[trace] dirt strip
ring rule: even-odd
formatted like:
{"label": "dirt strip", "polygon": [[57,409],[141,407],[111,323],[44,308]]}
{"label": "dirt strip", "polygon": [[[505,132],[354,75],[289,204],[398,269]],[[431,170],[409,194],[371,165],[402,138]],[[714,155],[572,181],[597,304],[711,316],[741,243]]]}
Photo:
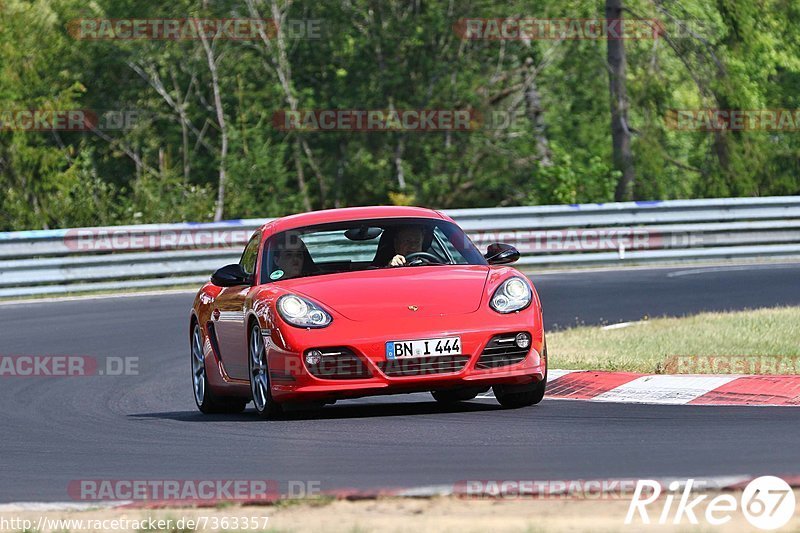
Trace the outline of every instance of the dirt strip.
{"label": "dirt strip", "polygon": [[[458,533],[563,531],[568,532],[710,531],[729,532],[759,531],[747,521],[740,509],[730,512],[731,520],[725,524],[713,526],[705,521],[705,503],[718,494],[708,492],[708,500],[694,508],[700,525],[693,525],[684,518],[681,524],[672,525],[677,501],[672,504],[667,526],[657,524],[665,503],[664,497],[653,503],[649,509],[651,524],[647,525],[637,516],[631,524],[624,524],[629,505],[629,498],[610,500],[548,499],[500,500],[474,500],[451,497],[418,498],[401,498],[391,497],[356,501],[325,499],[314,501],[283,501],[275,505],[261,506],[219,506],[206,508],[140,509],[122,508],[78,511],[46,511],[29,506],[13,508],[3,506],[0,516],[0,530],[22,532],[25,527],[9,528],[11,519],[29,520],[35,531],[41,519],[58,520],[73,520],[71,524],[49,522],[50,528],[45,527],[40,531],[111,531],[118,532],[163,531],[182,532],[197,531],[344,532],[418,533],[422,531],[441,531]],[[800,513],[796,512],[793,517],[780,531],[800,531]],[[741,492],[724,492],[736,498],[740,502]],[[795,497],[800,503],[800,491],[795,490]],[[100,520],[121,522],[91,523]],[[81,528],[75,520],[84,520]]]}

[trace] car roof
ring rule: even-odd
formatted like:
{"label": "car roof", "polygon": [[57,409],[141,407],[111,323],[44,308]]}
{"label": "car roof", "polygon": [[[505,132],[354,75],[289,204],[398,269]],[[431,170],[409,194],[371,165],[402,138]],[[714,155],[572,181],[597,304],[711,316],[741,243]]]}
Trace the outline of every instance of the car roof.
{"label": "car roof", "polygon": [[398,218],[422,218],[452,220],[438,211],[426,208],[403,206],[370,206],[368,207],[359,207],[343,208],[315,211],[291,215],[276,219],[265,224],[261,228],[261,232],[275,233],[297,228],[321,224],[363,219]]}

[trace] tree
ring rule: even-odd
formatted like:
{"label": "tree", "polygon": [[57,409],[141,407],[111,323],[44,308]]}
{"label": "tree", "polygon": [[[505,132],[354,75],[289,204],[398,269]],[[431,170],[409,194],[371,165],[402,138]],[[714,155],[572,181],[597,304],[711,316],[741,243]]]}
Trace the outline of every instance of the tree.
{"label": "tree", "polygon": [[626,61],[624,41],[622,37],[613,35],[613,28],[620,28],[623,22],[623,7],[622,0],[606,0],[605,9],[605,16],[608,23],[607,57],[609,73],[609,86],[611,110],[611,131],[614,165],[621,175],[615,191],[615,198],[618,202],[631,199],[635,175],[633,156],[631,150],[631,133],[628,120],[628,106],[626,84]]}

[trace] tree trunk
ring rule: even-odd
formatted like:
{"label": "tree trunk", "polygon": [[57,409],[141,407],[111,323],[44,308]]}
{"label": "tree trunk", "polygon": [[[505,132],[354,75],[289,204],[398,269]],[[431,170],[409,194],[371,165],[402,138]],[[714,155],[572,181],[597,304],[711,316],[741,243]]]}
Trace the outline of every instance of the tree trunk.
{"label": "tree trunk", "polygon": [[212,79],[212,85],[217,121],[220,129],[221,141],[218,186],[217,196],[214,219],[215,222],[221,221],[224,214],[224,207],[226,176],[226,161],[228,149],[228,134],[221,97],[220,87],[215,57],[206,37],[203,34],[203,32],[199,32],[206,55],[208,64]]}
{"label": "tree trunk", "polygon": [[294,158],[298,183],[298,187],[303,203],[305,211],[311,211],[312,208],[307,190],[306,182],[303,169],[303,165],[301,155],[300,140],[296,136],[294,144]]}
{"label": "tree trunk", "polygon": [[[635,173],[631,148],[630,131],[628,125],[626,83],[626,62],[624,42],[619,36],[608,35],[607,44],[607,57],[609,72],[609,81],[611,112],[611,130],[613,151],[614,167],[622,173],[616,187],[615,196],[615,201],[623,201],[630,200],[632,196]],[[605,15],[609,25],[619,27],[623,14],[622,0],[606,0]],[[621,30],[615,34],[621,35]]]}
{"label": "tree trunk", "polygon": [[396,147],[394,157],[394,161],[397,175],[398,187],[401,192],[404,192],[406,188],[406,183],[403,169],[402,164],[403,166],[404,140],[401,136]]}
{"label": "tree trunk", "polygon": [[532,125],[534,137],[536,141],[536,155],[537,159],[542,166],[552,166],[552,155],[547,137],[541,101],[541,96],[536,81],[536,68],[533,59],[529,57],[526,60],[526,66],[531,80],[524,94],[526,114]]}

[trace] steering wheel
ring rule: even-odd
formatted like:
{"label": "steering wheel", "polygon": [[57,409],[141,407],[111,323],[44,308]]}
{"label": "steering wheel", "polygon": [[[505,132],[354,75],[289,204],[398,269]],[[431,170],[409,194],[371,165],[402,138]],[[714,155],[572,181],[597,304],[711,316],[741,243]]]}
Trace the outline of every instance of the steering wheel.
{"label": "steering wheel", "polygon": [[443,264],[445,263],[441,258],[431,253],[425,252],[414,252],[406,256],[406,264],[410,264],[415,261],[419,261],[415,264],[422,264],[421,261],[427,261],[428,263]]}

